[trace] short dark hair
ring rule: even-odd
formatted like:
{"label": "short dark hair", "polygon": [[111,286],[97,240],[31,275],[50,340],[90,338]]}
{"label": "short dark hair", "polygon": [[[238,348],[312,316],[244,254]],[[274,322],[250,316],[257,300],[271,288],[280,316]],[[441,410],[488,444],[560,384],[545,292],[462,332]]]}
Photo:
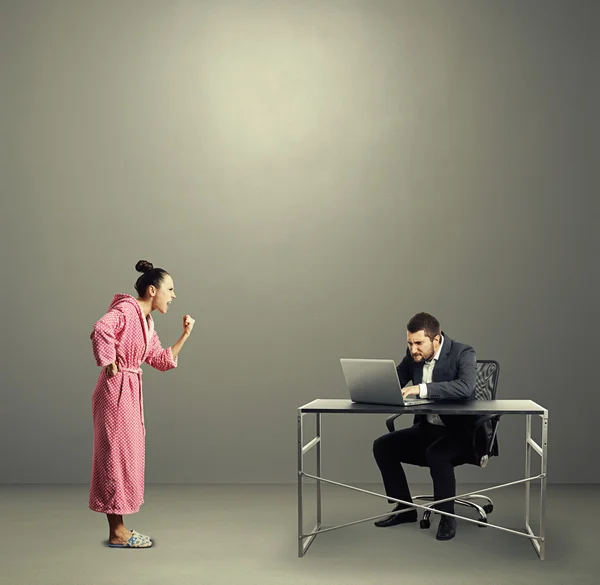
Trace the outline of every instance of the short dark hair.
{"label": "short dark hair", "polygon": [[421,311],[411,318],[407,325],[407,329],[411,334],[423,330],[426,336],[432,341],[436,335],[440,335],[441,333],[440,322],[432,315]]}
{"label": "short dark hair", "polygon": [[162,282],[164,276],[168,274],[163,268],[154,268],[150,262],[143,260],[139,260],[136,265],[136,270],[143,273],[138,279],[135,284],[135,288],[140,298],[144,299],[147,294],[147,290],[149,286],[153,286],[158,289]]}

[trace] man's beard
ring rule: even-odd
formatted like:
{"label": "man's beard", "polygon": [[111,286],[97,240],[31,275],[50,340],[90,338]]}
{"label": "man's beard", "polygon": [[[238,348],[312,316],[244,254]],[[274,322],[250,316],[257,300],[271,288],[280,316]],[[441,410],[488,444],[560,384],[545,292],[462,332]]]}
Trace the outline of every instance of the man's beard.
{"label": "man's beard", "polygon": [[[429,361],[434,357],[435,353],[433,349],[429,355],[419,355],[421,363],[422,362]],[[414,362],[418,362],[417,361],[414,356],[411,356]]]}

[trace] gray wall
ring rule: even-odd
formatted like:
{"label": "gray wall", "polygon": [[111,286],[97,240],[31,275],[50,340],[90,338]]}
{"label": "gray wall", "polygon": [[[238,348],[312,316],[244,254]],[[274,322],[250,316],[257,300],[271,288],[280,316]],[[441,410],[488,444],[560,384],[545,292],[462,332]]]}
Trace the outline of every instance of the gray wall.
{"label": "gray wall", "polygon": [[[402,358],[406,321],[420,309],[436,314],[448,335],[474,345],[478,356],[501,361],[500,397],[533,399],[550,409],[550,481],[599,482],[596,434],[599,403],[593,366],[597,359],[598,141],[598,7],[597,2],[308,0],[138,1],[15,1],[3,3],[3,120],[7,125],[3,178],[2,381],[0,482],[86,482],[89,478],[92,434],[91,397],[97,374],[88,334],[116,292],[133,292],[135,261],[144,258],[172,272],[178,297],[169,314],[155,319],[164,346],[177,340],[184,312],[198,320],[176,370],[163,375],[144,367],[148,482],[295,482],[296,407],[319,397],[346,398],[339,357]],[[324,476],[343,481],[379,482],[370,445],[384,430],[384,416],[339,418],[325,417]],[[485,470],[467,466],[458,471],[461,481],[508,481],[522,474],[524,420],[505,418],[501,427],[501,455]],[[427,470],[412,469],[410,479],[427,479]]]}

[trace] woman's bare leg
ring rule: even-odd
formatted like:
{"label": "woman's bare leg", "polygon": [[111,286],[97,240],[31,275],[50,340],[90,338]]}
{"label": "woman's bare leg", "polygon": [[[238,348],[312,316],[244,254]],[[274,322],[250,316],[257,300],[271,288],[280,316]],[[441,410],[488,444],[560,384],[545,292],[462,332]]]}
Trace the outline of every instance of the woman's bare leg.
{"label": "woman's bare leg", "polygon": [[123,515],[107,514],[107,517],[109,525],[109,540],[110,544],[124,544],[132,537],[132,532],[125,527],[123,523]]}

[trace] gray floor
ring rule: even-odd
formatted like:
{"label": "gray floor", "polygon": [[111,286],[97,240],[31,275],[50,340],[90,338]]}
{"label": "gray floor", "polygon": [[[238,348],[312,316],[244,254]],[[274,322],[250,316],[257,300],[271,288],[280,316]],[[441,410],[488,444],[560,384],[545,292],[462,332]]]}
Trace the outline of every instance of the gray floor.
{"label": "gray floor", "polygon": [[[296,519],[296,490],[294,485],[151,485],[146,487],[146,502],[138,514],[128,517],[127,525],[152,536],[157,544],[150,550],[118,550],[106,548],[107,529],[105,517],[87,510],[87,486],[0,486],[0,515],[3,529],[0,536],[0,583],[8,585],[62,585],[165,584],[224,585],[239,584],[286,585],[394,583],[485,584],[598,584],[599,555],[597,545],[600,510],[600,485],[550,485],[548,495],[547,560],[540,562],[528,539],[459,521],[457,537],[448,543],[435,541],[436,518],[429,530],[419,530],[418,523],[379,530],[369,522],[317,536],[304,559],[297,558]],[[324,525],[334,525],[385,512],[389,507],[384,500],[328,485],[324,492]],[[512,528],[522,530],[523,486],[514,486],[491,493],[496,507],[489,521]],[[412,486],[419,493],[428,492],[429,486]],[[473,485],[460,485],[459,490],[469,491]],[[307,519],[306,529],[311,529],[314,519]],[[381,486],[364,486],[378,492]]]}

